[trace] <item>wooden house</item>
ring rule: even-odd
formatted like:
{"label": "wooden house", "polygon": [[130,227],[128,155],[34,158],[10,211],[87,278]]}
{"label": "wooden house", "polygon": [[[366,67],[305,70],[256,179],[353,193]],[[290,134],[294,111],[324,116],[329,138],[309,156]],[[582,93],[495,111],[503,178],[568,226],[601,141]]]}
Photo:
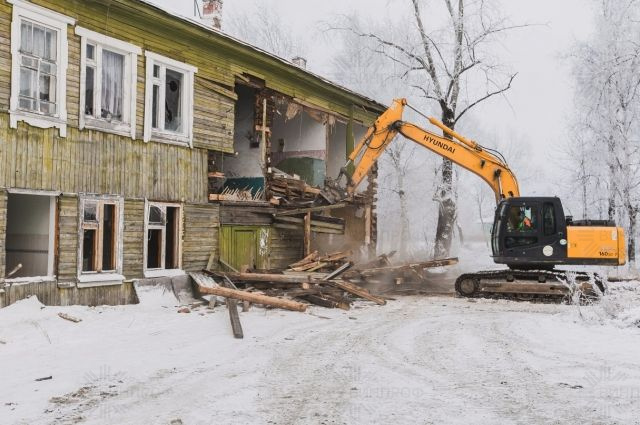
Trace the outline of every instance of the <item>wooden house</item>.
{"label": "wooden house", "polygon": [[301,181],[316,186],[338,173],[355,141],[385,107],[313,74],[298,65],[265,52],[199,22],[174,15],[147,2],[136,0],[85,1],[73,0],[0,0],[0,307],[35,293],[44,304],[114,304],[135,302],[132,280],[178,275],[224,261],[231,265],[274,270],[300,258],[306,249],[375,243],[374,178],[361,203],[326,210],[315,226],[313,239],[305,241],[301,215],[289,214],[278,220],[278,212],[292,208],[274,185],[280,172],[300,176]]}

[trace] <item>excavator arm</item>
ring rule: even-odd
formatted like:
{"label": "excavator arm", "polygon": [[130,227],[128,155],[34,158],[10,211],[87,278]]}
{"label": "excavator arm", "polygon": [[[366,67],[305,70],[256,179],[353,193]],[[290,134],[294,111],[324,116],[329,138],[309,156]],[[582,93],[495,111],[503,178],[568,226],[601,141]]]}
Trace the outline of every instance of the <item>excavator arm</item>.
{"label": "excavator arm", "polygon": [[429,118],[430,122],[441,129],[450,139],[435,134],[409,122],[402,121],[403,112],[407,103],[406,99],[396,99],[391,107],[382,114],[368,130],[349,157],[347,165],[352,164],[356,167],[350,177],[347,187],[347,194],[352,195],[378,159],[398,134],[403,136],[479,176],[490,185],[498,203],[501,199],[519,196],[519,189],[516,177],[498,152],[487,149],[455,132],[434,118]]}

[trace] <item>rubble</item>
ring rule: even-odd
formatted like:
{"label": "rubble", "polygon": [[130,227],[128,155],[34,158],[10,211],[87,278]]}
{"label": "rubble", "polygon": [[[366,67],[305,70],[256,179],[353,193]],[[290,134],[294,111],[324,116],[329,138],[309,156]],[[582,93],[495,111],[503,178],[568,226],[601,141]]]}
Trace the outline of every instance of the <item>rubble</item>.
{"label": "rubble", "polygon": [[247,311],[251,303],[273,308],[279,308],[301,312],[305,312],[309,304],[330,308],[349,310],[354,299],[360,298],[384,307],[388,298],[371,292],[365,286],[383,281],[393,284],[401,284],[407,282],[423,284],[429,283],[425,270],[456,264],[458,259],[453,258],[410,263],[392,264],[390,260],[394,253],[379,256],[376,260],[356,265],[350,260],[352,251],[335,252],[322,255],[315,251],[300,260],[289,265],[286,270],[264,272],[248,271],[238,271],[228,266],[231,272],[211,270],[204,270],[200,273],[190,273],[200,295],[211,295],[224,297],[230,314],[231,324],[236,338],[243,338],[243,333],[238,312],[238,302],[243,301],[243,311]]}

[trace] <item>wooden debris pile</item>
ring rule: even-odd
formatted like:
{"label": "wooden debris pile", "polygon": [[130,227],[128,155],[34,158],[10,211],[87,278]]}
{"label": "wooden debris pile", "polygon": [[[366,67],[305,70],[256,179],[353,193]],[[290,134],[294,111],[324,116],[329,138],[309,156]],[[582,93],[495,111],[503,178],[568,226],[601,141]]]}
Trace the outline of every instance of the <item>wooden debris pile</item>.
{"label": "wooden debris pile", "polygon": [[333,271],[343,265],[346,259],[352,255],[351,251],[331,253],[323,256],[319,255],[318,251],[315,251],[296,263],[289,265],[288,270],[296,272],[309,272],[324,271],[326,272]]}
{"label": "wooden debris pile", "polygon": [[280,173],[272,173],[269,177],[269,188],[272,194],[281,204],[295,206],[310,205],[315,203],[321,193],[321,189],[309,185],[298,177]]}
{"label": "wooden debris pile", "polygon": [[212,295],[225,298],[235,336],[241,339],[243,334],[237,309],[237,303],[242,302],[245,311],[253,304],[299,312],[304,312],[309,304],[330,308],[349,310],[353,301],[358,298],[380,305],[386,305],[386,298],[372,293],[364,286],[371,283],[390,282],[397,284],[412,281],[426,282],[425,269],[450,265],[457,263],[456,258],[394,265],[389,261],[390,255],[384,255],[372,262],[355,266],[349,259],[352,252],[339,252],[321,255],[316,251],[301,260],[289,265],[288,269],[281,272],[267,273],[205,270],[201,273],[190,273],[201,295]]}

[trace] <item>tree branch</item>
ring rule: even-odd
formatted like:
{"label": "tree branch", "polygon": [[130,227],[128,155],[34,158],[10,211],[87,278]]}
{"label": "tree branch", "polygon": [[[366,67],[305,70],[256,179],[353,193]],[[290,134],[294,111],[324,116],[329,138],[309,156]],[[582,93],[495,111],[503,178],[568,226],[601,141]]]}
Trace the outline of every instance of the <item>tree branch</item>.
{"label": "tree branch", "polygon": [[488,93],[467,106],[454,120],[454,124],[467,112],[475,106],[484,101],[494,96],[505,92],[510,89],[511,85],[517,74],[517,73],[511,76],[506,86],[500,89],[493,92]]}

